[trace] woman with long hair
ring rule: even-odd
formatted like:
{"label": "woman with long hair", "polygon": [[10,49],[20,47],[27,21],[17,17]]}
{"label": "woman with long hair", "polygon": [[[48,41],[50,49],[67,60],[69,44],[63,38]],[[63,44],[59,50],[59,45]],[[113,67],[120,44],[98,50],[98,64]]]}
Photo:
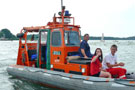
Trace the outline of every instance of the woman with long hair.
{"label": "woman with long hair", "polygon": [[102,63],[101,65],[103,58],[102,50],[99,48],[98,47],[95,51],[94,56],[93,55],[90,67],[90,72],[91,76],[100,77],[111,78],[111,74],[108,72],[102,70]]}

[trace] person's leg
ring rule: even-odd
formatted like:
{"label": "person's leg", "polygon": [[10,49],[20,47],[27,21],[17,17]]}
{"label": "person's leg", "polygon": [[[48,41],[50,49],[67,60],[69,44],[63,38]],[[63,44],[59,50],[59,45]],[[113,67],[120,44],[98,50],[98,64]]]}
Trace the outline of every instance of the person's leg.
{"label": "person's leg", "polygon": [[112,78],[118,78],[118,76],[119,72],[117,68],[109,68],[111,69],[107,69],[107,73],[108,71],[112,76]]}
{"label": "person's leg", "polygon": [[125,73],[126,75],[127,70],[123,68],[120,69],[124,72],[122,73]]}
{"label": "person's leg", "polygon": [[116,75],[118,76],[114,78],[117,78],[126,79],[125,73],[126,75],[126,69],[120,68],[111,68],[106,70],[111,73],[112,76],[116,76]]}
{"label": "person's leg", "polygon": [[125,76],[126,72],[126,69],[122,68],[117,68],[119,72],[118,74],[119,78],[124,79],[126,79],[126,74]]}
{"label": "person's leg", "polygon": [[111,78],[111,74],[108,72],[101,71],[100,73],[100,77]]}

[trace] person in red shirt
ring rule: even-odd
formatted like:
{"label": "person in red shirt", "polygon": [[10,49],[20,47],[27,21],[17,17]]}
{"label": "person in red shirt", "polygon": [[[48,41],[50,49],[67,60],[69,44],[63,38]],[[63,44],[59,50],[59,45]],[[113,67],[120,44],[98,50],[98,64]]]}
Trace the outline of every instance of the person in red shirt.
{"label": "person in red shirt", "polygon": [[111,74],[109,72],[103,71],[102,70],[102,63],[101,65],[103,57],[102,50],[99,48],[98,47],[95,51],[94,56],[93,55],[90,67],[90,74],[91,76],[100,77],[111,78]]}

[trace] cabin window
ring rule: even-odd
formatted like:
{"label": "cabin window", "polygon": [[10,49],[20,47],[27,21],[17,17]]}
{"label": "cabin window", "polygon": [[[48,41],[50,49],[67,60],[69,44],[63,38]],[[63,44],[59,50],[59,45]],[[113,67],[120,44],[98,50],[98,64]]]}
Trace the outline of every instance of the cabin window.
{"label": "cabin window", "polygon": [[21,38],[21,41],[24,45],[25,41],[25,38]]}
{"label": "cabin window", "polygon": [[47,58],[47,38],[48,32],[46,31],[41,31],[40,34],[40,42],[38,43],[41,43],[37,45],[39,45],[39,51],[37,52],[42,53],[38,55],[41,55],[40,59],[42,60],[40,61],[46,62]]}
{"label": "cabin window", "polygon": [[41,32],[41,44],[46,44],[47,40],[47,32]]}
{"label": "cabin window", "polygon": [[37,33],[39,32],[28,32],[27,37],[27,43],[37,43],[39,34]]}
{"label": "cabin window", "polygon": [[65,31],[65,35],[64,33],[65,39],[65,45],[70,46],[80,46],[79,33],[75,31]]}
{"label": "cabin window", "polygon": [[54,31],[56,32],[52,32],[52,45],[55,46],[61,46],[61,33],[58,31]]}

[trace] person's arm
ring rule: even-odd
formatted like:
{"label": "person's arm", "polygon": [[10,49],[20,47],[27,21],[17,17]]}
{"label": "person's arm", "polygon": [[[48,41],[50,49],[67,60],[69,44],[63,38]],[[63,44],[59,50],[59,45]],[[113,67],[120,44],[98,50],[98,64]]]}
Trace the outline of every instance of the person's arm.
{"label": "person's arm", "polygon": [[[122,61],[121,63],[120,61],[119,66],[124,66],[125,65]],[[117,64],[117,62],[114,63]]]}
{"label": "person's arm", "polygon": [[82,55],[85,57],[83,58],[88,58],[88,57],[85,52],[86,47],[86,43],[84,42],[82,42],[80,46]]}
{"label": "person's arm", "polygon": [[100,55],[101,57],[101,53],[97,53],[97,55],[92,58],[92,62],[95,62]]}
{"label": "person's arm", "polygon": [[95,62],[99,56],[97,55],[93,57],[91,62]]}
{"label": "person's arm", "polygon": [[120,63],[115,62],[115,64],[113,65],[109,64],[111,63],[106,63],[109,68],[120,66],[124,66],[124,63],[120,62]]}
{"label": "person's arm", "polygon": [[83,54],[84,58],[88,58],[86,54],[85,53],[84,49],[81,49],[81,53]]}
{"label": "person's arm", "polygon": [[110,64],[110,60],[109,56],[106,56],[105,59],[107,67],[110,68],[120,66],[119,62],[118,64],[116,59],[115,61],[115,64],[111,65],[113,64]]}
{"label": "person's arm", "polygon": [[111,63],[106,63],[109,68],[116,67],[116,66],[120,66],[120,65],[116,63],[113,65],[109,64]]}

